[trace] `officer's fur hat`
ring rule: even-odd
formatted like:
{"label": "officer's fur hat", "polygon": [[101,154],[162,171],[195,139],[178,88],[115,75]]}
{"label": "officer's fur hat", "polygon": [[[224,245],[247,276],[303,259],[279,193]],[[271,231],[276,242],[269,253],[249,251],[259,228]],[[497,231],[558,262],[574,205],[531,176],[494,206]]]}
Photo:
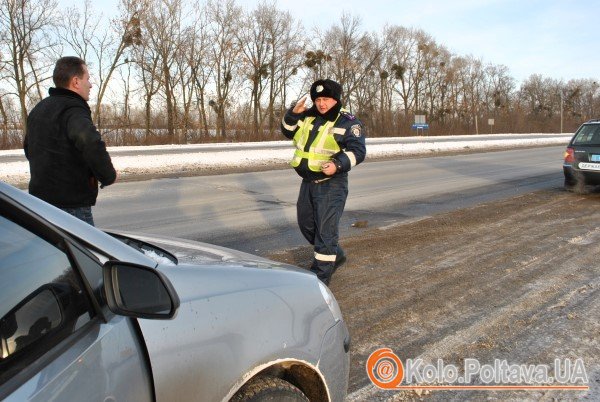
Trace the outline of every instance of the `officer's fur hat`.
{"label": "officer's fur hat", "polygon": [[318,80],[313,83],[310,90],[310,96],[312,101],[319,97],[327,97],[332,98],[339,102],[340,102],[342,94],[342,88],[340,84],[332,80],[328,79]]}

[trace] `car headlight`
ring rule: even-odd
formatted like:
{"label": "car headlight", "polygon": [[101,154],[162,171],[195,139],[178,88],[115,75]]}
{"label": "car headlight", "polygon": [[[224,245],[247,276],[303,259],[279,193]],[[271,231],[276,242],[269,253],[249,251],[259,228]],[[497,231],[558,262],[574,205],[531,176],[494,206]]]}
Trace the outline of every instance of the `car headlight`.
{"label": "car headlight", "polygon": [[342,314],[338,304],[333,295],[327,286],[320,282],[319,283],[319,288],[323,297],[333,316],[336,322],[341,321],[342,319]]}

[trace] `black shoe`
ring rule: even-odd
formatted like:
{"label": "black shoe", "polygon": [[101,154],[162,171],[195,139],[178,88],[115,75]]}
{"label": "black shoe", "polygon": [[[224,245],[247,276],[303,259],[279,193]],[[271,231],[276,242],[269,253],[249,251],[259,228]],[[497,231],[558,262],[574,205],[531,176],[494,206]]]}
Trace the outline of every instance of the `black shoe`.
{"label": "black shoe", "polygon": [[344,255],[339,255],[341,256],[337,256],[334,265],[334,272],[347,261],[347,257]]}
{"label": "black shoe", "polygon": [[335,263],[333,263],[333,271],[331,271],[331,275],[333,275],[337,269],[346,263],[346,255],[342,250],[342,254],[337,255],[335,258]]}
{"label": "black shoe", "polygon": [[333,270],[328,270],[326,271],[313,264],[309,269],[312,272],[317,276],[317,278],[321,280],[324,284],[328,285],[330,281],[331,277],[333,273]]}
{"label": "black shoe", "polygon": [[334,269],[336,269],[343,265],[346,261],[346,255],[344,251],[340,245],[338,245],[336,259],[334,263]]}

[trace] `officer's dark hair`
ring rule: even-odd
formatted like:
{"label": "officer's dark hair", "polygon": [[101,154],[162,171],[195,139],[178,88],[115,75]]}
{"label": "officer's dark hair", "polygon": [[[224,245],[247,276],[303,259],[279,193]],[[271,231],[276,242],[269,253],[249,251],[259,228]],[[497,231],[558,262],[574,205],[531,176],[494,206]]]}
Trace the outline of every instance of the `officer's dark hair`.
{"label": "officer's dark hair", "polygon": [[68,87],[72,78],[76,76],[81,78],[84,74],[84,66],[86,65],[85,61],[78,57],[72,56],[67,56],[65,57],[61,57],[56,63],[53,73],[53,81],[56,87],[64,88]]}

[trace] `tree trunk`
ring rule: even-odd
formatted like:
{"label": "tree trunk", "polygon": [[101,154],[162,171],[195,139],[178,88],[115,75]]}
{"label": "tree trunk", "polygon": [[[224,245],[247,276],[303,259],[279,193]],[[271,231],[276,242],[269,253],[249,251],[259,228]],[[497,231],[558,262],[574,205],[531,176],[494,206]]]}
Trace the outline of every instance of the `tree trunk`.
{"label": "tree trunk", "polygon": [[252,128],[253,134],[257,134],[259,131],[259,118],[260,106],[258,94],[258,78],[253,83],[252,97],[253,99],[253,123]]}
{"label": "tree trunk", "polygon": [[8,149],[10,145],[9,143],[8,128],[8,117],[2,101],[2,98],[0,98],[0,116],[2,119],[1,132],[2,132],[0,144],[0,149]]}
{"label": "tree trunk", "polygon": [[163,75],[165,91],[166,102],[167,120],[167,133],[171,143],[174,144],[176,143],[174,119],[173,93],[170,84],[171,78],[169,68],[166,64],[163,67]]}
{"label": "tree trunk", "polygon": [[209,136],[208,125],[207,112],[206,114],[205,101],[204,91],[202,88],[199,93],[200,100],[199,104],[200,110],[200,115],[202,127],[202,131],[204,136],[207,137]]}
{"label": "tree trunk", "polygon": [[145,107],[145,141],[146,145],[148,145],[148,141],[151,133],[150,131],[151,115],[151,96],[147,96],[146,98]]}

